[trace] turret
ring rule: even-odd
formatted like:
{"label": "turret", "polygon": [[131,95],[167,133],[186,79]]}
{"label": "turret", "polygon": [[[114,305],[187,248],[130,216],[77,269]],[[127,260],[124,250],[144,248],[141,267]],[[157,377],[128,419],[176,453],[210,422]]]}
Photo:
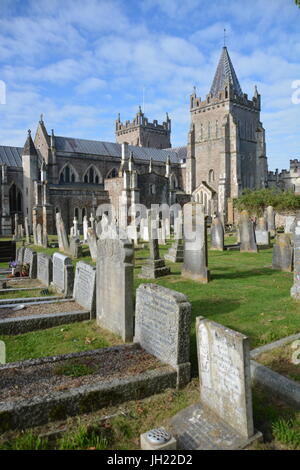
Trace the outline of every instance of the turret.
{"label": "turret", "polygon": [[34,181],[38,181],[38,154],[32,139],[30,130],[28,130],[28,134],[26,142],[23,151],[22,155],[23,177],[23,197],[24,207],[23,205],[24,216],[27,216],[29,224],[32,225],[32,208],[34,205]]}

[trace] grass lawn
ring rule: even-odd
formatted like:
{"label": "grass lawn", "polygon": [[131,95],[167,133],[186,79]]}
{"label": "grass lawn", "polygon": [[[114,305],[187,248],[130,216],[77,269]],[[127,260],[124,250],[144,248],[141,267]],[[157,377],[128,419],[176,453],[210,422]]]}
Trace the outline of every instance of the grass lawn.
{"label": "grass lawn", "polygon": [[300,340],[297,340],[291,343],[267,352],[263,353],[258,357],[255,360],[260,363],[285,376],[292,380],[297,381],[300,385]]}

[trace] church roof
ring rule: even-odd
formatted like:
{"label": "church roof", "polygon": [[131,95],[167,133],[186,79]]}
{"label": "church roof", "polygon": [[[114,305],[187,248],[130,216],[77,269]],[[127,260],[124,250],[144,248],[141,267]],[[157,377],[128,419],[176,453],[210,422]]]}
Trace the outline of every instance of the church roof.
{"label": "church roof", "polygon": [[[121,151],[122,147],[121,144],[109,142],[63,137],[55,136],[55,144],[57,152],[63,152],[70,153],[112,157],[116,157],[121,158]],[[140,147],[129,145],[128,147],[129,155],[132,151],[134,160],[150,160],[151,157],[153,161],[158,161],[164,163],[166,162],[168,156],[170,156],[171,163],[180,163],[180,158],[176,150],[170,149],[160,149],[144,147]]]}
{"label": "church roof", "polygon": [[5,146],[0,145],[0,164],[5,164],[10,167],[22,167],[22,156],[23,148],[19,147]]}
{"label": "church roof", "polygon": [[232,85],[234,92],[238,95],[242,97],[243,93],[241,88],[236,74],[228,52],[227,48],[223,47],[221,55],[219,62],[210,92],[215,97],[220,91],[224,91],[226,83],[227,81]]}

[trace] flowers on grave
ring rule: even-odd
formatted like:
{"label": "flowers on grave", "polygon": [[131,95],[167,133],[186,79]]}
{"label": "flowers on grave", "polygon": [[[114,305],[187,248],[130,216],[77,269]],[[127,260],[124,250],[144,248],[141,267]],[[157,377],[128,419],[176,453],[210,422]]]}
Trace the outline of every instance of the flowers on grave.
{"label": "flowers on grave", "polygon": [[28,277],[29,275],[30,265],[27,263],[23,263],[21,267],[21,276],[24,277]]}
{"label": "flowers on grave", "polygon": [[16,268],[18,266],[18,262],[16,261],[10,261],[9,266],[9,268]]}

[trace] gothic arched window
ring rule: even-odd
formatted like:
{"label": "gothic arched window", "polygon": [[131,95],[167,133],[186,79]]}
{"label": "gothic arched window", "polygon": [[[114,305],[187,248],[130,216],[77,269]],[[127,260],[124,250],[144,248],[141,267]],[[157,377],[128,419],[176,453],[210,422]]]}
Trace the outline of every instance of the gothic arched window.
{"label": "gothic arched window", "polygon": [[99,171],[92,165],[87,170],[84,176],[84,181],[85,183],[96,184],[102,183],[102,177]]}
{"label": "gothic arched window", "polygon": [[110,170],[107,175],[106,178],[114,178],[118,176],[118,170],[115,168],[114,168]]}
{"label": "gothic arched window", "polygon": [[22,212],[22,194],[20,190],[16,185],[17,184],[13,183],[9,191],[9,197],[10,211],[11,213],[18,212]]}
{"label": "gothic arched window", "polygon": [[67,164],[63,169],[60,174],[59,178],[59,182],[62,183],[72,183],[76,181],[76,177],[75,172],[71,166]]}

